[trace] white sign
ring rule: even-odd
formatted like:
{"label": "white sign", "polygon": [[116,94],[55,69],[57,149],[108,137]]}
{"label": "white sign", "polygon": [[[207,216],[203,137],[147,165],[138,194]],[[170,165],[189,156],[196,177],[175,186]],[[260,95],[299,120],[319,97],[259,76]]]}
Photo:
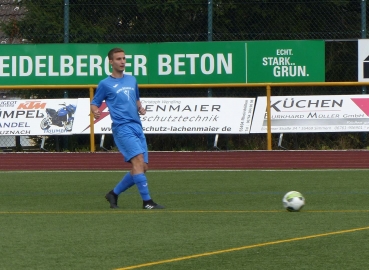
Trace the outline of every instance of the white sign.
{"label": "white sign", "polygon": [[[185,133],[190,134],[249,134],[255,102],[255,98],[141,98],[142,105],[146,110],[146,114],[141,116],[144,133],[151,134],[181,134]],[[102,113],[100,118],[95,120],[94,127],[95,134],[104,134],[111,133],[111,122],[108,109],[104,102],[100,108]],[[90,133],[89,122],[84,121],[84,125],[76,122],[73,132],[80,134]],[[77,126],[80,129],[76,130]]]}
{"label": "white sign", "polygon": [[[177,133],[200,134],[249,134],[255,102],[255,98],[142,98],[141,103],[146,109],[147,113],[141,117],[144,133],[173,134]],[[18,136],[37,135],[57,135],[90,134],[90,101],[87,97],[78,99],[54,99],[32,100],[6,100],[0,101],[0,135],[14,135]],[[94,134],[112,134],[110,114],[104,102],[100,108],[102,112],[100,118],[94,121]]]}
{"label": "white sign", "polygon": [[14,135],[18,136],[39,135],[71,135],[74,121],[77,111],[77,104],[79,99],[38,99],[36,100],[0,100],[0,135]]}
{"label": "white sign", "polygon": [[361,82],[369,82],[369,39],[359,39],[358,42],[358,81]]}
{"label": "white sign", "polygon": [[[271,96],[271,133],[306,133],[311,132],[315,133],[320,132],[365,132],[369,131],[369,95],[333,95],[329,96]],[[267,133],[266,97],[258,97],[250,133]]]}

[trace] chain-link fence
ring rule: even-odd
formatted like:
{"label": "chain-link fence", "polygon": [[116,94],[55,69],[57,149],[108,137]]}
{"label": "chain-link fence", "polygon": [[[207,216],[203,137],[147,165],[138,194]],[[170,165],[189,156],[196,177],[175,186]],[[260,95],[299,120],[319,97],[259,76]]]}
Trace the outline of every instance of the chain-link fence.
{"label": "chain-link fence", "polygon": [[[128,0],[124,1],[68,0],[0,0],[0,44],[79,43],[134,43],[259,40],[305,40],[322,39],[326,41],[326,81],[356,81],[358,77],[357,64],[358,52],[356,39],[367,38],[368,11],[365,0],[349,0],[345,1],[329,0],[250,0],[246,1],[196,0]],[[366,133],[318,133],[316,134],[288,134],[285,146],[290,149],[333,149],[366,148]],[[151,150],[206,150],[212,147],[214,137],[206,135],[146,135]],[[266,139],[264,134],[255,135],[221,135],[217,144],[220,149],[266,149]],[[362,87],[313,87],[295,88],[282,87],[273,89],[272,95],[347,94],[361,94],[367,91]],[[209,89],[182,89],[141,89],[141,97],[209,97]],[[49,149],[79,151],[78,145],[88,149],[88,137],[66,138],[53,136],[48,139]],[[252,97],[265,95],[264,89],[256,88],[216,88],[211,90],[212,97]],[[38,97],[58,98],[66,96],[63,91],[52,91],[53,95],[46,90],[8,91],[0,90],[0,99],[20,98],[31,98],[37,92]],[[68,91],[68,97],[88,97],[87,91]],[[22,145],[22,139],[9,137],[9,145]],[[105,142],[106,148],[111,149],[114,144],[108,135]],[[273,149],[277,148],[277,133],[273,139]],[[7,49],[0,46],[0,50]]]}

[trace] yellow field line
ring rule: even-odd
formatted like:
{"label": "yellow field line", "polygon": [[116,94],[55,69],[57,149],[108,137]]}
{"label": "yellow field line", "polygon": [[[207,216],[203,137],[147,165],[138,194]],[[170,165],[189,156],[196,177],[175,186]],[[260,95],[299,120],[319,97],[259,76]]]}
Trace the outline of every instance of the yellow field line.
{"label": "yellow field line", "polygon": [[287,212],[284,210],[274,210],[266,211],[268,210],[253,211],[241,210],[239,211],[235,210],[235,211],[231,210],[227,211],[227,210],[222,211],[222,210],[218,211],[214,210],[185,210],[181,211],[153,210],[146,210],[140,209],[142,210],[116,210],[94,211],[12,211],[6,212],[8,211],[0,211],[0,215],[5,214],[11,214],[15,215],[17,214],[21,215],[22,214],[55,214],[154,214],[177,213],[270,213]]}
{"label": "yellow field line", "polygon": [[[177,213],[275,213],[288,212],[285,210],[177,210],[173,211],[167,210],[145,210],[141,209],[139,210],[115,210],[93,211],[0,211],[0,215],[29,215],[33,214],[37,215],[44,214],[66,214],[70,215],[77,214],[154,214]],[[299,213],[360,213],[369,212],[368,208],[363,210],[305,210]],[[293,214],[298,214],[296,213],[290,213]]]}
{"label": "yellow field line", "polygon": [[278,244],[291,242],[311,239],[315,238],[328,236],[347,233],[360,231],[369,229],[369,225],[368,227],[357,228],[326,233],[307,236],[288,239],[269,242],[262,243],[234,248],[223,250],[192,255],[165,260],[130,266],[122,268],[118,268],[115,270],[125,270],[141,268],[156,265],[175,262],[192,259],[197,258],[215,255],[230,252],[237,251],[254,248],[261,247]]}

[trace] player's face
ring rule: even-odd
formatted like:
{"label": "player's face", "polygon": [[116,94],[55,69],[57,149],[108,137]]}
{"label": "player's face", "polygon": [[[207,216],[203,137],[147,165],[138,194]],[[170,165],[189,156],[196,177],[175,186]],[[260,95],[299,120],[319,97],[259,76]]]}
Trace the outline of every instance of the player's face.
{"label": "player's face", "polygon": [[123,72],[125,68],[126,60],[125,53],[121,52],[120,52],[113,54],[113,59],[109,61],[112,67],[113,71],[119,72]]}

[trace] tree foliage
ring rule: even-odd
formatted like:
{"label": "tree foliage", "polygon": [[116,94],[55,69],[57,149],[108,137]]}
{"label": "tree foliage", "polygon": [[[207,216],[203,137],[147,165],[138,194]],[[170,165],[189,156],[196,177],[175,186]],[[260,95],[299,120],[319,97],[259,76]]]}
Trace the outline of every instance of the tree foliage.
{"label": "tree foliage", "polygon": [[211,6],[210,1],[200,0],[129,0],[125,1],[117,0],[104,1],[90,0],[70,0],[68,8],[59,0],[23,0],[12,4],[19,6],[25,10],[23,15],[8,21],[2,24],[3,31],[10,35],[18,35],[35,43],[63,43],[66,29],[65,24],[69,26],[69,42],[73,43],[122,42],[164,42],[187,41],[208,41],[208,26],[212,27],[213,41],[240,40],[299,39],[340,39],[360,38],[361,30],[361,0],[347,1],[324,0],[316,1],[293,1],[271,0],[232,1],[214,0]]}

